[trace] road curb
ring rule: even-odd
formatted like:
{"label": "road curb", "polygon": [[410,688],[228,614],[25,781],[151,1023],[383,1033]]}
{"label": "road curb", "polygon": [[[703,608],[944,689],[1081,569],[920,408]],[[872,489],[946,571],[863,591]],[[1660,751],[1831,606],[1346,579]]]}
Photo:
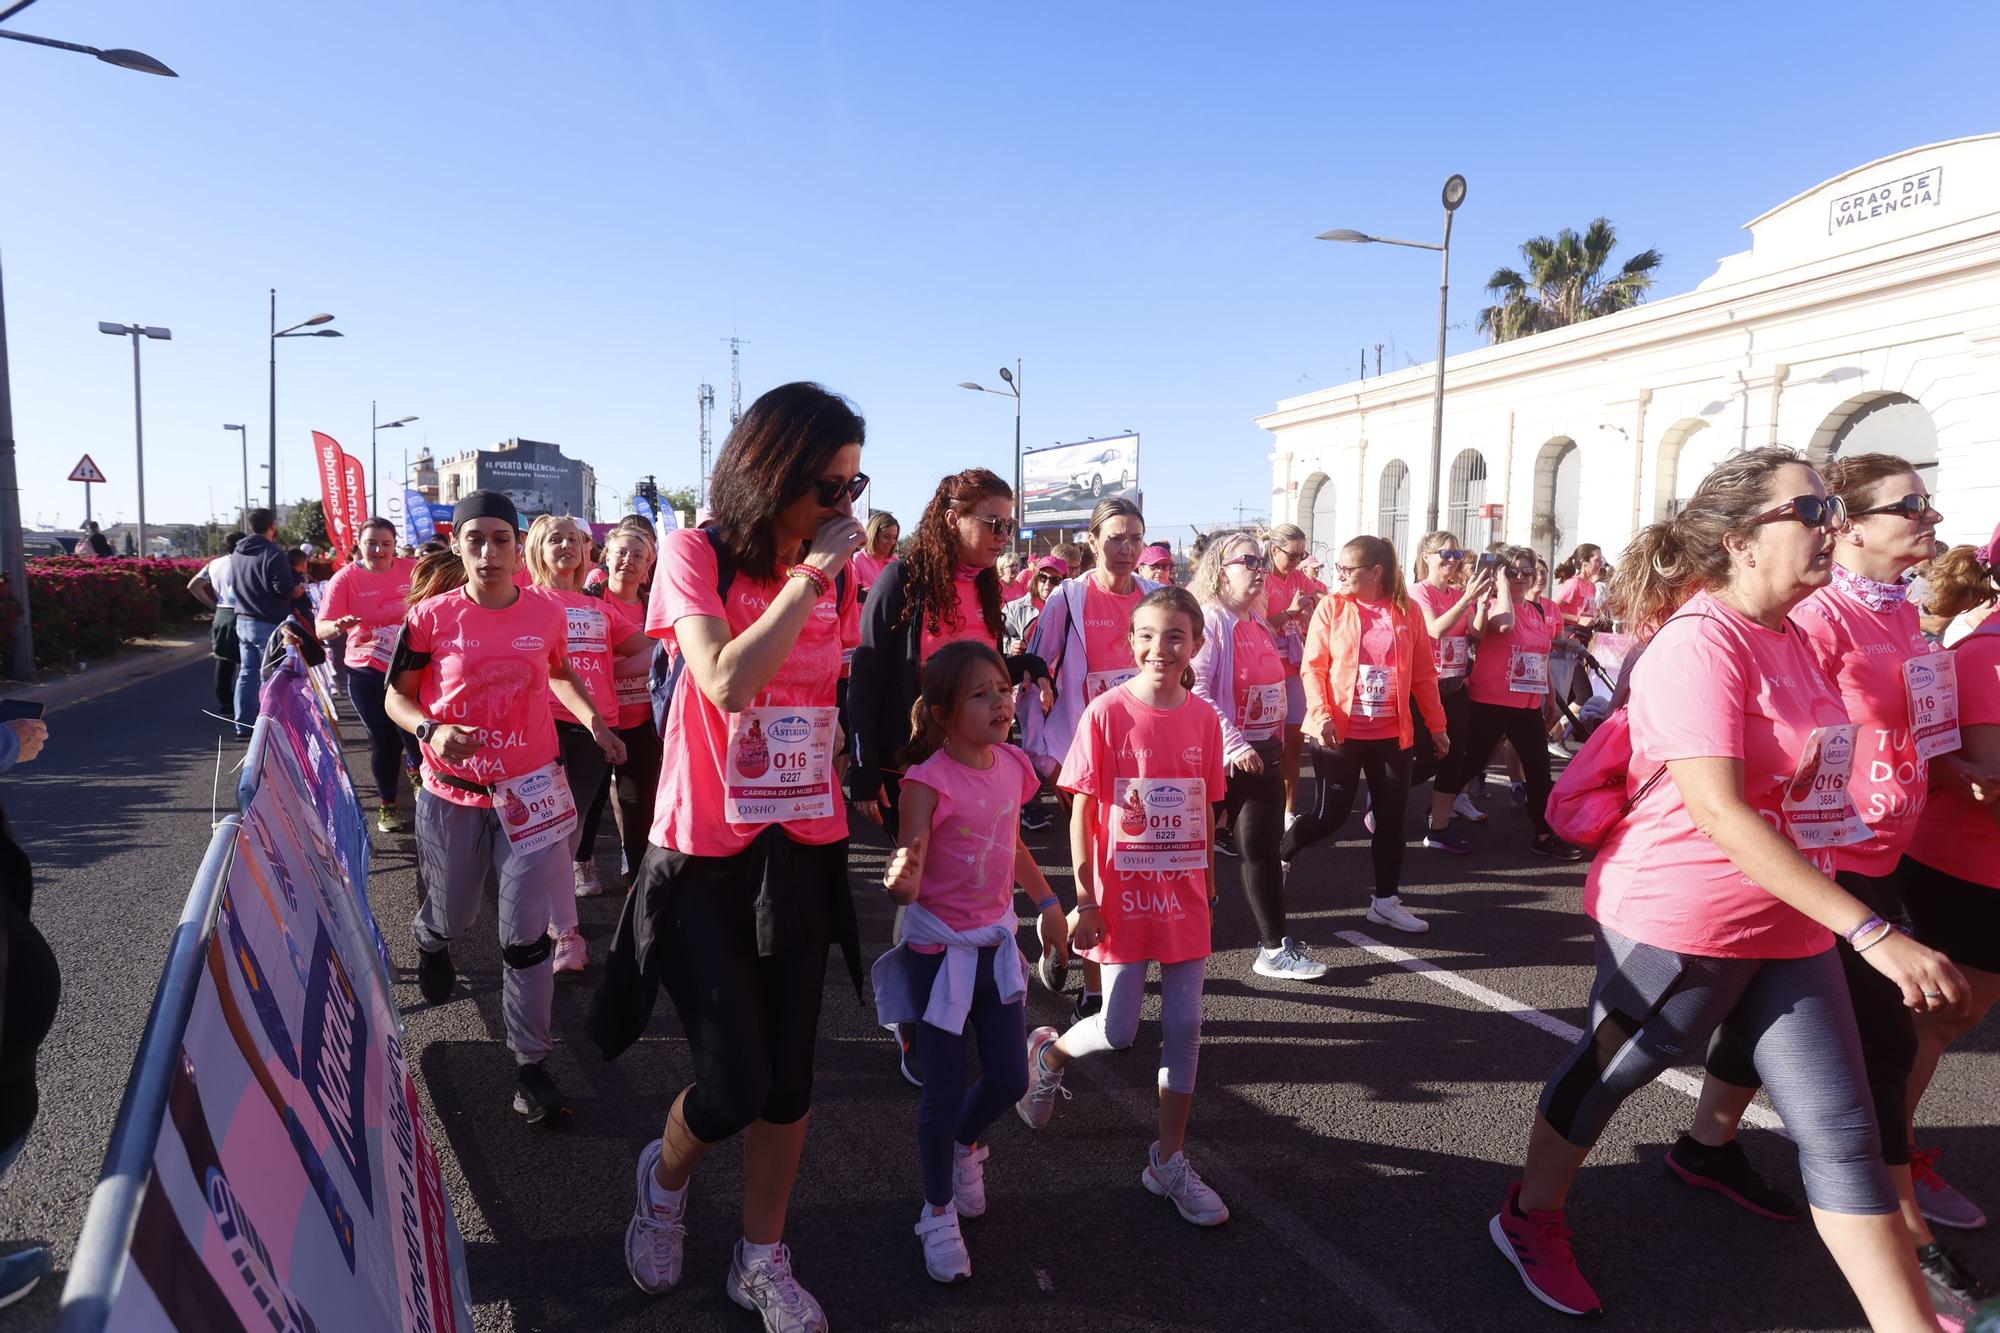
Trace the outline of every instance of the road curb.
{"label": "road curb", "polygon": [[99,697],[108,692],[209,656],[211,652],[210,640],[203,638],[160,648],[142,648],[125,657],[93,667],[48,684],[7,691],[4,697],[43,704],[46,712],[51,713]]}

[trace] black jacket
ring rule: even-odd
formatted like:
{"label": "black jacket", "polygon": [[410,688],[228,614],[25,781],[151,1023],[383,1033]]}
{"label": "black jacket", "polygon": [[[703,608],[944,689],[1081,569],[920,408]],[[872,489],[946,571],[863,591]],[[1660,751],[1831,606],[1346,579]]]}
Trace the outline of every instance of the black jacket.
{"label": "black jacket", "polygon": [[231,557],[231,574],[237,602],[237,615],[272,623],[283,622],[291,613],[299,585],[287,553],[268,537],[254,535],[241,542]]}

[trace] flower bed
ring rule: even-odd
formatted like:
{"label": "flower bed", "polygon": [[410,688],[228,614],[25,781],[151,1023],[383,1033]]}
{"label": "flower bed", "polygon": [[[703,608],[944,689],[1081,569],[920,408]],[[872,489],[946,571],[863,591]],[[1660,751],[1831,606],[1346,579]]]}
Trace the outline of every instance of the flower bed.
{"label": "flower bed", "polygon": [[[73,557],[30,558],[27,567],[38,667],[63,666],[109,654],[124,642],[157,633],[164,625],[188,622],[206,611],[186,590],[187,581],[207,563],[200,559],[80,559]],[[18,612],[18,603],[0,586],[0,616],[10,621]]]}

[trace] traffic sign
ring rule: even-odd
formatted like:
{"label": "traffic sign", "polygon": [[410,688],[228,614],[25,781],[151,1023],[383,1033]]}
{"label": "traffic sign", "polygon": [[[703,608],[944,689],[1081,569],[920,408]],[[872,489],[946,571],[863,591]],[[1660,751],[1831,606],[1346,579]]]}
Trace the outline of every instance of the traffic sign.
{"label": "traffic sign", "polygon": [[67,479],[73,482],[96,483],[106,483],[106,478],[90,456],[86,453],[72,471]]}

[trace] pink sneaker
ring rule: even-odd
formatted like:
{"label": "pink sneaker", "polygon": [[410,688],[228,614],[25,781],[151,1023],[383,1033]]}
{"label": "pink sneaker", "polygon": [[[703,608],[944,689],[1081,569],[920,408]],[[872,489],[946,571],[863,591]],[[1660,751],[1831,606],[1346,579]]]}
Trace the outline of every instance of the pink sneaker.
{"label": "pink sneaker", "polygon": [[1497,1248],[1513,1264],[1530,1293],[1547,1306],[1570,1315],[1594,1316],[1603,1314],[1601,1302],[1578,1270],[1570,1243],[1573,1233],[1565,1224],[1562,1210],[1524,1213],[1517,1208],[1521,1185],[1515,1182],[1509,1189],[1506,1205],[1489,1223],[1489,1232]]}
{"label": "pink sneaker", "polygon": [[555,973],[580,973],[586,970],[588,957],[586,943],[578,930],[557,934],[555,938],[553,969]]}

